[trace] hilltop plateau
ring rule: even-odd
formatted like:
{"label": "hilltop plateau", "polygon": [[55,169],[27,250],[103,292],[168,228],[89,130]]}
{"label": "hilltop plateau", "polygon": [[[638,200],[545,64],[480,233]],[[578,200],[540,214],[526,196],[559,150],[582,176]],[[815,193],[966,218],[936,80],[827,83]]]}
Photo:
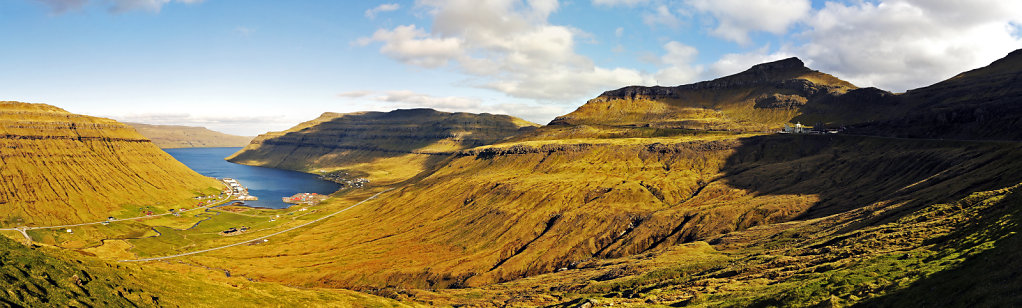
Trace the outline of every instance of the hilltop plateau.
{"label": "hilltop plateau", "polygon": [[248,144],[254,137],[250,137],[232,135],[210,130],[204,127],[197,127],[173,125],[156,125],[137,123],[126,123],[126,124],[134,128],[142,135],[151,140],[155,144],[161,148],[181,148],[204,147],[242,147]]}
{"label": "hilltop plateau", "polygon": [[145,211],[159,210],[163,214],[168,209],[192,204],[192,196],[217,192],[223,187],[218,181],[196,173],[174,159],[130,127],[109,119],[73,114],[54,106],[13,102],[0,102],[0,226],[6,227],[47,225],[99,221],[111,216],[140,216]]}
{"label": "hilltop plateau", "polygon": [[330,175],[334,178],[351,179],[359,177],[367,178],[375,184],[384,185],[406,180],[433,166],[456,151],[472,147],[498,142],[508,137],[534,128],[538,125],[513,117],[504,115],[439,112],[431,109],[411,109],[387,112],[325,113],[318,118],[301,124],[282,132],[271,132],[258,136],[247,146],[227,159],[232,162],[249,165],[278,168]]}

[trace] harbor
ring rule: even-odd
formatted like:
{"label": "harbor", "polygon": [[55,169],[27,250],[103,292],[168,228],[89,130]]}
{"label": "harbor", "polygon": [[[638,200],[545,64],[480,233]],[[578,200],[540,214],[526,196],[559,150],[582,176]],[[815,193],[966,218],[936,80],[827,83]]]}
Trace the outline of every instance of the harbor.
{"label": "harbor", "polygon": [[257,201],[258,197],[249,195],[248,189],[240,184],[236,179],[230,178],[224,178],[220,180],[228,187],[224,192],[230,195],[232,201]]}

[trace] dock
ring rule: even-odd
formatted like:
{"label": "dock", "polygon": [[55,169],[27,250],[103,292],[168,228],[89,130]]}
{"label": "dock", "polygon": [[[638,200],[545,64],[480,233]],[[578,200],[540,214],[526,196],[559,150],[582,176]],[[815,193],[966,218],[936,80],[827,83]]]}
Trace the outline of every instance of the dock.
{"label": "dock", "polygon": [[231,196],[231,201],[254,201],[258,200],[258,197],[249,195],[248,189],[243,186],[240,182],[235,179],[231,178],[224,178],[220,180],[222,181],[229,187],[229,191],[227,191]]}

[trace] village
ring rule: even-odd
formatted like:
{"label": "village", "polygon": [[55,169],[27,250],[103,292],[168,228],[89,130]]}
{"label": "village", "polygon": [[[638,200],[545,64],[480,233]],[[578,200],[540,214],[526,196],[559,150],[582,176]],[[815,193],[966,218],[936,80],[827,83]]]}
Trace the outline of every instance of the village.
{"label": "village", "polygon": [[784,134],[837,134],[841,132],[841,129],[827,129],[824,125],[820,124],[812,127],[803,126],[800,122],[792,126],[785,124],[781,131],[777,131],[777,133]]}

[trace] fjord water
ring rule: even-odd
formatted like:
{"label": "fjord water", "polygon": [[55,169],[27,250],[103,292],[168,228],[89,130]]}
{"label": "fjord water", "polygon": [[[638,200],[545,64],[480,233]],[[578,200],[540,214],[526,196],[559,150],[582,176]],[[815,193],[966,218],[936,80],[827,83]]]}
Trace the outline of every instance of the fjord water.
{"label": "fjord water", "polygon": [[339,184],[323,180],[316,175],[287,170],[250,166],[226,162],[224,158],[238,151],[241,147],[230,147],[228,148],[195,148],[163,149],[169,154],[193,170],[203,175],[218,178],[235,178],[248,188],[250,195],[258,197],[258,201],[245,201],[245,205],[257,207],[274,208],[287,208],[289,204],[283,202],[280,198],[303,192],[326,194],[332,193],[339,189]]}

